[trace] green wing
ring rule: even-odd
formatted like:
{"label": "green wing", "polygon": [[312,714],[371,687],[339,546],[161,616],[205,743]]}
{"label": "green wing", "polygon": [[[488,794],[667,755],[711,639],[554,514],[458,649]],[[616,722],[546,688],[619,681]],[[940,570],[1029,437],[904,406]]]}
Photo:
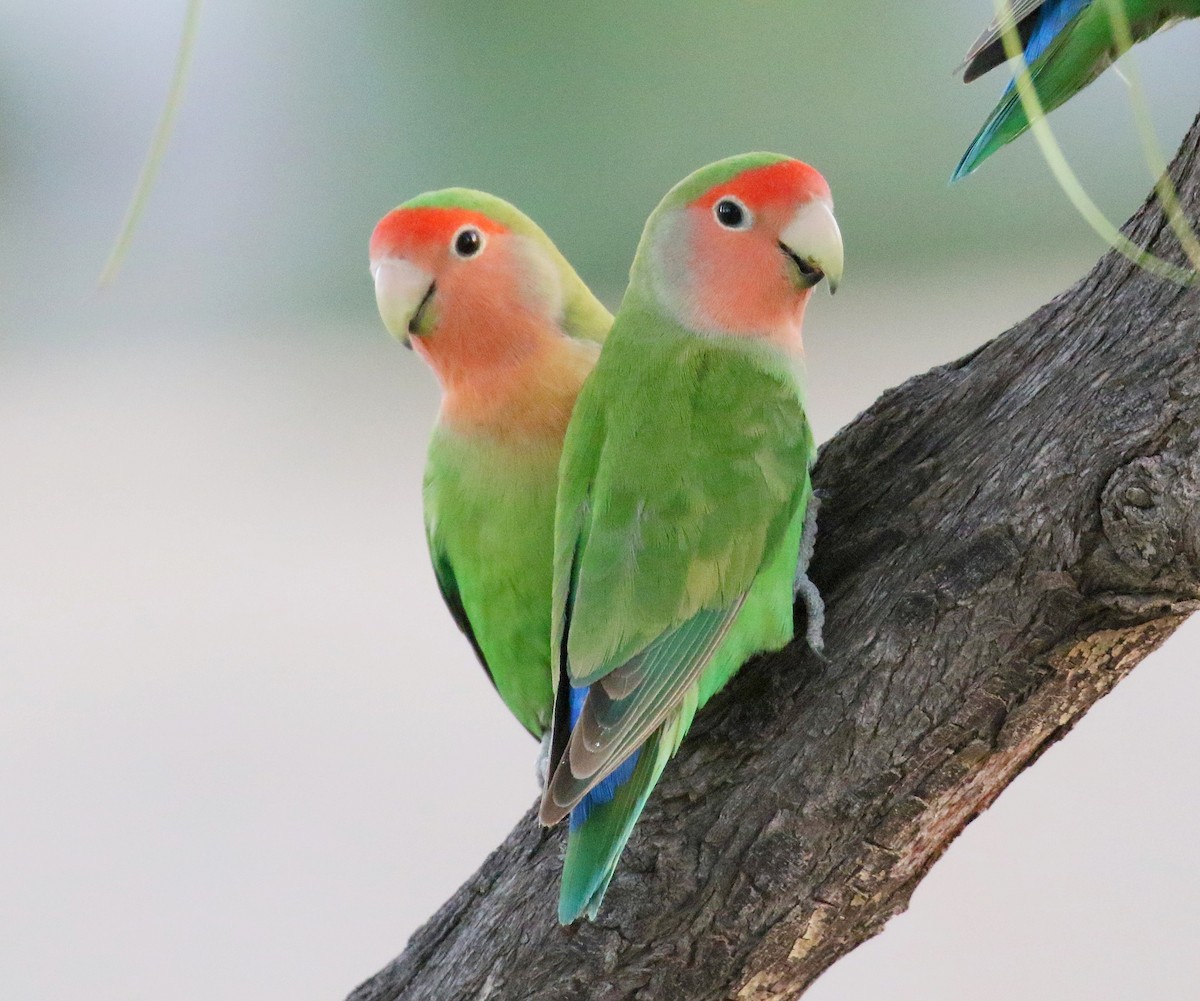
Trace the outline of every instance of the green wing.
{"label": "green wing", "polygon": [[549,726],[553,703],[549,650],[551,571],[558,448],[514,449],[493,442],[470,440],[439,428],[431,441],[423,492],[427,542],[439,588],[455,622],[469,641],[505,704],[527,730],[539,739]]}
{"label": "green wing", "polygon": [[[555,654],[560,676],[550,778],[541,815],[547,824],[562,816],[678,709],[720,647],[762,565],[779,546],[806,492],[812,442],[793,373],[775,352],[731,340],[701,338],[674,330],[625,328],[613,334],[580,400],[567,439],[561,471],[556,538]],[[593,686],[573,734],[564,739],[566,685]]]}
{"label": "green wing", "polygon": [[557,822],[592,789],[653,735],[684,699],[687,692],[695,686],[733,622],[744,600],[744,594],[727,609],[703,610],[650,645],[646,649],[593,683],[581,714],[565,748],[565,767],[557,767],[548,785],[542,809],[544,822]]}
{"label": "green wing", "polygon": [[578,686],[593,683],[699,612],[729,609],[748,589],[767,554],[782,536],[807,473],[812,445],[795,378],[782,357],[769,349],[666,330],[643,334],[625,328],[617,345],[610,342],[584,395],[599,429],[587,429],[585,448],[573,448],[579,421],[572,420],[561,469],[559,507],[561,534],[556,532],[557,561],[574,561],[570,630],[567,645],[571,681]]}
{"label": "green wing", "polygon": [[493,687],[497,687],[497,683],[476,635],[466,611],[450,559],[446,553],[440,549],[432,535],[427,534],[428,547],[436,579],[444,601],[455,623],[468,640]]}

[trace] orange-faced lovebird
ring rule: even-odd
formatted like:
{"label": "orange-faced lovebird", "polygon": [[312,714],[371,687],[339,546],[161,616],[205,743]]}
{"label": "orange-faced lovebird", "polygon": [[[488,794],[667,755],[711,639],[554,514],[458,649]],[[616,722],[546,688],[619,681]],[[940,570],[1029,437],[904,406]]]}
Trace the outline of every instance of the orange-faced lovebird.
{"label": "orange-faced lovebird", "polygon": [[643,805],[699,710],[755,652],[782,648],[793,636],[793,586],[812,490],[809,472],[816,452],[794,367],[800,353],[802,320],[813,289],[824,279],[833,290],[843,274],[843,246],[827,182],[814,168],[788,157],[755,152],[704,167],[675,186],[648,218],[632,265],[630,284],[594,372],[582,391],[565,440],[556,517],[552,639],[557,680],[549,775],[539,810],[544,825],[570,817],[559,905],[560,922],[595,916]]}
{"label": "orange-faced lovebird", "polygon": [[554,508],[562,440],[580,388],[592,368],[612,318],[541,229],[509,203],[475,190],[451,189],[420,195],[384,216],[370,240],[370,263],[379,311],[388,330],[428,362],[442,386],[442,403],[431,438],[424,478],[424,514],[428,546],[438,584],[454,620],[470,642],[505,704],[525,728],[540,739],[549,729],[553,700],[550,661],[550,610]]}

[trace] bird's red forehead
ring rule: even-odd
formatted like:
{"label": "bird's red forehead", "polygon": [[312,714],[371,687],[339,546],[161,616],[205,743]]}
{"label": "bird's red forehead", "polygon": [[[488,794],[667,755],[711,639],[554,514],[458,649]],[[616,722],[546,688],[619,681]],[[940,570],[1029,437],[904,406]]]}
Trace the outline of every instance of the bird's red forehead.
{"label": "bird's red forehead", "polygon": [[423,206],[395,209],[382,218],[375,228],[370,241],[370,255],[372,259],[388,253],[399,254],[412,248],[449,242],[454,233],[466,225],[472,225],[486,233],[493,234],[505,231],[505,227],[487,215],[467,209],[446,207]]}
{"label": "bird's red forehead", "polygon": [[744,171],[725,182],[712,188],[693,201],[692,205],[705,209],[710,208],[723,197],[733,194],[753,209],[775,204],[785,204],[817,198],[830,198],[830,189],[824,177],[811,166],[796,160],[784,160]]}

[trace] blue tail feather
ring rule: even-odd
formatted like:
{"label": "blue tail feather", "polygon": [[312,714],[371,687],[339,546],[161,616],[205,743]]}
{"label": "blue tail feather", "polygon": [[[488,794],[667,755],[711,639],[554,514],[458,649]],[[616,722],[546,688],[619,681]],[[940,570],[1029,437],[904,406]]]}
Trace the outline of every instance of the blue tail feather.
{"label": "blue tail feather", "polygon": [[[1031,65],[1039,59],[1061,33],[1093,0],[1052,0],[1040,8],[1037,19],[1024,50],[1024,57],[1027,65]],[[1015,79],[1010,80],[1003,94],[1006,97],[1015,90],[1016,84]]]}
{"label": "blue tail feather", "polygon": [[[1093,0],[1050,0],[1039,9],[1036,21],[1024,48],[1024,57],[1027,65],[1031,65],[1039,59],[1062,32]],[[1020,107],[1014,77],[1007,85],[996,108],[959,163],[951,178],[951,182],[958,181],[970,173],[994,151],[993,144],[997,134],[1008,122],[1009,117]]]}
{"label": "blue tail feather", "polygon": [[1042,56],[1052,42],[1093,0],[1053,0],[1043,5],[1039,11],[1039,16],[1025,48],[1025,58],[1027,63],[1032,63]]}
{"label": "blue tail feather", "polygon": [[[600,783],[590,791],[578,805],[571,810],[569,821],[569,831],[576,831],[581,827],[595,807],[612,801],[618,789],[632,778],[640,753],[640,749],[635,751]],[[577,687],[572,686],[569,699],[570,713],[570,725],[573,730],[579,719],[590,686]]]}

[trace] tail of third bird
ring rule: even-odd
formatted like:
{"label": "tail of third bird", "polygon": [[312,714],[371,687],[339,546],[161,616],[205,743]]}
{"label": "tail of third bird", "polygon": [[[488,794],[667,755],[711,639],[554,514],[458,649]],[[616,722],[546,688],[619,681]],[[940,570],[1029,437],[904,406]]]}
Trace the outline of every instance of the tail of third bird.
{"label": "tail of third bird", "polygon": [[1010,88],[984,124],[961,159],[951,178],[952,182],[960,180],[975,170],[991,155],[1029,129],[1029,122],[1015,87],[1010,84]]}

